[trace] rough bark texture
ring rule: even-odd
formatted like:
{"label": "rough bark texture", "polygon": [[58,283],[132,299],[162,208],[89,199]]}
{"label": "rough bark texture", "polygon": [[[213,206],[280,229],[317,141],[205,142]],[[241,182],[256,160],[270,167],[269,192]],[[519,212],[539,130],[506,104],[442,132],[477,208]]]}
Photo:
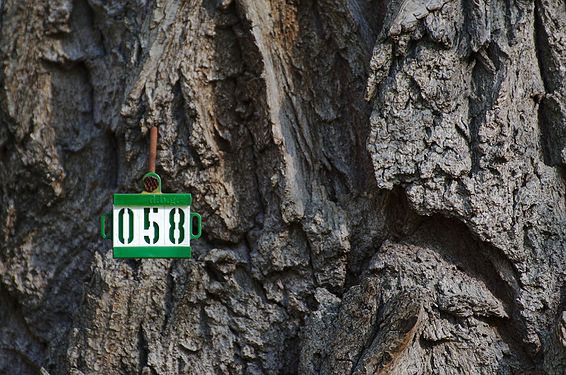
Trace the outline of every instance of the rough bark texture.
{"label": "rough bark texture", "polygon": [[[283,374],[557,374],[566,373],[566,174],[566,6],[563,0],[233,0],[212,1],[140,0],[3,0],[0,18],[0,373]],[[205,237],[193,243],[193,260],[112,260],[110,243],[98,239],[97,216],[110,208],[112,192],[140,192],[140,178],[146,170],[148,127],[160,126],[157,172],[163,177],[165,191],[193,193],[195,209],[206,218]]]}

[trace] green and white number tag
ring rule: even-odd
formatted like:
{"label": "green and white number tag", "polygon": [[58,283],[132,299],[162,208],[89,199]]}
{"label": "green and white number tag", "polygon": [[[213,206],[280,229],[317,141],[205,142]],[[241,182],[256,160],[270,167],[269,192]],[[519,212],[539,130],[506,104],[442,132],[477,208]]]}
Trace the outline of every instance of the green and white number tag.
{"label": "green and white number tag", "polygon": [[[190,209],[192,199],[191,194],[164,194],[160,192],[161,184],[160,177],[155,174],[159,182],[159,187],[153,193],[129,194],[114,194],[114,201],[112,215],[112,228],[113,254],[115,258],[191,258],[190,240],[200,238],[202,228],[202,220],[200,215]],[[101,219],[101,233],[104,239],[108,237],[105,232],[105,214]]]}

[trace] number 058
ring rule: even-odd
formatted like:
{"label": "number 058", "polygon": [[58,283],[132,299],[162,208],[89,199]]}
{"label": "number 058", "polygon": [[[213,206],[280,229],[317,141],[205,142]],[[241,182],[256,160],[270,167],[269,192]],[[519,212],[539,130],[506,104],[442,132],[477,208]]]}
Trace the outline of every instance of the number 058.
{"label": "number 058", "polygon": [[117,232],[114,237],[121,246],[151,246],[155,245],[162,246],[189,245],[190,232],[191,228],[190,217],[190,209],[186,207],[123,207],[115,209],[115,217],[118,221]]}

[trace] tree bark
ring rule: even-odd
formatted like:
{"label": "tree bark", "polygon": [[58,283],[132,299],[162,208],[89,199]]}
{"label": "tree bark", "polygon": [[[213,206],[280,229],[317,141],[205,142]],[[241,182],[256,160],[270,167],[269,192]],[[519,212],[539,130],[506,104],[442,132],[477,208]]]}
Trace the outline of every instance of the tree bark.
{"label": "tree bark", "polygon": [[[566,372],[566,8],[563,0],[402,0],[206,1],[0,0],[0,205],[0,373],[99,374],[135,373],[150,374],[557,374]],[[148,134],[152,126],[159,126],[157,166],[165,192],[192,192],[194,209],[205,217],[204,237],[193,242],[193,260],[113,260],[110,243],[98,238],[98,215],[110,209],[113,192],[141,192],[141,178],[147,170]]]}

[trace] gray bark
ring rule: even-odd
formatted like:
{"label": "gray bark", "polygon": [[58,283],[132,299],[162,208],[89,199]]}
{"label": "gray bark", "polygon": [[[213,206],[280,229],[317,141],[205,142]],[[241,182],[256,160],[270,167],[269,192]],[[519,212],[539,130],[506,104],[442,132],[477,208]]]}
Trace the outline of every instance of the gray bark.
{"label": "gray bark", "polygon": [[[563,0],[408,0],[202,1],[0,0],[0,237],[0,373],[99,374],[133,373],[152,374],[555,374],[566,373],[566,167],[566,7]],[[146,172],[148,128],[159,125],[158,169],[167,192],[192,192],[195,208],[206,220],[203,238],[193,243],[194,260],[112,260],[111,244],[98,238],[98,215],[110,209],[113,192],[140,192],[140,178]]]}

